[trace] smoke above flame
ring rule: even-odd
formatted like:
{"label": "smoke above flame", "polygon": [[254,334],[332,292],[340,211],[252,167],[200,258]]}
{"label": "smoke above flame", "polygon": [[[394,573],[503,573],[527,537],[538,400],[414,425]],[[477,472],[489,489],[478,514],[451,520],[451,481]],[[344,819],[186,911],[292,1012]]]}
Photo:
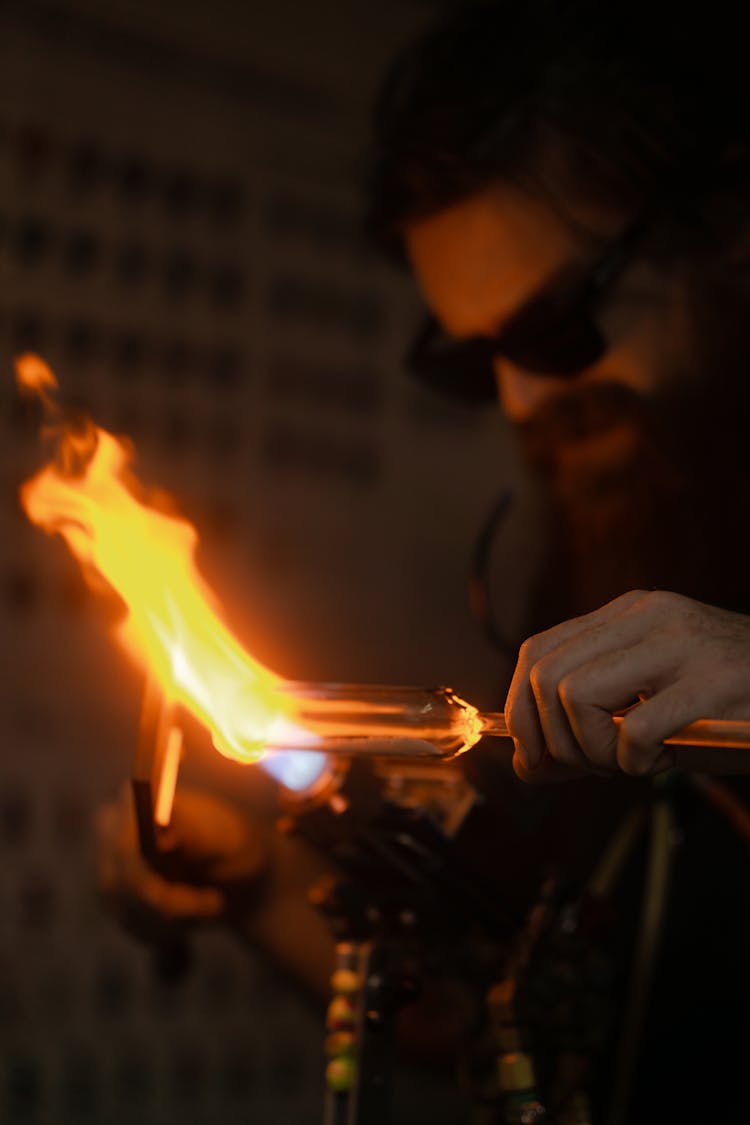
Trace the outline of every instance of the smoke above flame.
{"label": "smoke above flame", "polygon": [[[46,416],[43,435],[55,441],[54,459],[21,487],[20,501],[30,520],[49,534],[60,534],[92,584],[101,585],[102,578],[120,596],[127,612],[116,628],[119,642],[133,660],[158,682],[166,698],[185,707],[211,731],[215,746],[225,755],[244,762],[258,760],[271,733],[287,722],[291,702],[276,690],[282,680],[249,655],[222,621],[219,603],[198,572],[195,560],[198,537],[194,526],[167,509],[164,496],[148,494],[132,472],[133,447],[86,419],[66,417],[55,396],[58,386],[54,374],[37,355],[24,355],[15,360],[18,387],[40,399]],[[296,745],[304,744],[297,729]]]}

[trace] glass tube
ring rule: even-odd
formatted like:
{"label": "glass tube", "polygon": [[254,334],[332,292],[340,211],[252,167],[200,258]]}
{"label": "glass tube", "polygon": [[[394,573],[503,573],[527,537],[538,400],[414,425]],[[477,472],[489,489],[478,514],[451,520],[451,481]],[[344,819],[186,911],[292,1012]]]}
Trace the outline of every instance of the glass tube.
{"label": "glass tube", "polygon": [[[509,738],[504,713],[483,713],[445,686],[433,689],[407,686],[285,682],[278,687],[292,702],[291,713],[271,725],[266,745],[269,750],[311,751],[348,757],[371,757],[421,759],[449,759],[470,749],[484,736]],[[670,745],[750,749],[750,721],[701,719],[684,728],[665,740]],[[622,716],[615,715],[614,723],[622,722]]]}
{"label": "glass tube", "polygon": [[377,685],[285,682],[279,689],[293,701],[291,711],[270,728],[267,749],[303,750],[354,757],[362,756],[419,759],[447,759],[466,751],[478,741],[483,731],[483,723],[478,710],[445,687],[433,689]]}

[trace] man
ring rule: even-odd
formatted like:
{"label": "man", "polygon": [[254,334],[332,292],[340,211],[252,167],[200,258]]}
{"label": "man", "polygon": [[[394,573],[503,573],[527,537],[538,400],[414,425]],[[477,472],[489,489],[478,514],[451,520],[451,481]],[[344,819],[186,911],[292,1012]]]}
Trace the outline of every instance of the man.
{"label": "man", "polygon": [[[375,226],[407,258],[436,321],[412,355],[425,376],[434,363],[444,386],[449,361],[458,385],[482,362],[494,372],[503,411],[519,427],[528,460],[545,474],[557,505],[561,551],[530,616],[532,626],[578,617],[524,644],[506,705],[520,777],[548,779],[570,770],[648,774],[675,762],[662,740],[699,717],[750,718],[750,619],[731,611],[750,609],[750,587],[744,566],[750,460],[746,451],[748,335],[747,204],[750,199],[750,130],[739,116],[745,68],[732,69],[731,24],[719,26],[714,44],[708,27],[684,27],[678,43],[664,13],[582,3],[476,4],[446,21],[401,59],[381,102]],[[645,698],[616,731],[610,714]],[[723,606],[721,610],[656,590],[668,590]]]}
{"label": "man", "polygon": [[[493,372],[502,408],[518,429],[526,460],[547,482],[555,521],[549,565],[532,606],[506,705],[519,777],[539,781],[591,773],[644,775],[690,760],[685,751],[665,751],[663,740],[699,717],[750,719],[750,583],[747,572],[750,459],[748,446],[750,141],[746,73],[730,11],[714,6],[709,14],[661,5],[534,1],[470,5],[438,25],[400,59],[383,94],[378,117],[379,152],[373,225],[387,245],[410,264],[434,319],[410,356],[419,375],[458,389]],[[684,849],[674,877],[664,949],[642,1047],[632,1121],[744,1120],[750,1107],[742,1076],[746,1038],[740,996],[750,984],[746,957],[750,912],[745,849],[694,803],[687,802]],[[593,829],[592,806],[582,803],[557,836],[543,829],[548,852]],[[715,751],[702,756],[703,769],[728,763]],[[617,729],[611,715],[639,701]]]}
{"label": "man", "polygon": [[[528,628],[505,708],[516,745],[514,767],[523,780],[544,780],[585,773],[652,773],[675,761],[662,740],[699,717],[750,718],[750,580],[747,575],[750,393],[750,275],[746,263],[750,184],[750,128],[744,120],[744,64],[733,57],[731,23],[688,27],[689,14],[680,12],[679,37],[660,12],[630,5],[530,1],[469,6],[435,26],[395,67],[380,103],[373,226],[414,272],[434,320],[411,354],[422,375],[458,386],[494,373],[502,408],[518,428],[526,458],[548,483],[554,516],[554,553],[528,613]],[[708,1043],[739,1052],[743,1039],[739,1009],[720,994],[748,981],[744,955],[734,957],[725,930],[750,941],[745,869],[731,869],[731,894],[712,898],[710,884],[738,858],[733,842],[714,852],[712,831],[693,813],[681,901],[700,905],[707,927],[675,910],[682,957],[658,997],[664,1011],[645,1053],[647,1079],[638,1106],[639,1122],[746,1119],[748,1099],[724,1071],[695,1087],[668,1084],[686,1064],[697,1068]],[[543,859],[595,834],[594,818],[608,815],[602,790],[582,802],[578,782],[557,795],[562,817],[509,852],[501,837],[505,818],[496,815],[485,858],[498,869],[537,871]],[[705,1008],[696,1022],[694,1006],[677,1000],[689,986]],[[610,716],[640,700],[617,731]],[[152,881],[148,896],[157,906],[163,889]],[[174,913],[191,913],[188,899]]]}

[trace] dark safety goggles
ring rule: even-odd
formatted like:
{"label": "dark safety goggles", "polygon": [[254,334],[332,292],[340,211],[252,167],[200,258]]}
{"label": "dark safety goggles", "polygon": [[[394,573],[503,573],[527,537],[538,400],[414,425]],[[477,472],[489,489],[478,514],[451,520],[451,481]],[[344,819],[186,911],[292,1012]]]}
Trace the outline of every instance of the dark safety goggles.
{"label": "dark safety goggles", "polygon": [[643,223],[639,223],[628,228],[581,280],[567,283],[556,281],[528,301],[496,335],[457,340],[448,336],[433,317],[429,317],[406,355],[406,364],[410,372],[422,382],[455,398],[474,403],[497,401],[497,392],[492,360],[501,356],[530,374],[570,378],[585,370],[602,358],[608,348],[608,342],[598,322],[601,303],[627,263]]}

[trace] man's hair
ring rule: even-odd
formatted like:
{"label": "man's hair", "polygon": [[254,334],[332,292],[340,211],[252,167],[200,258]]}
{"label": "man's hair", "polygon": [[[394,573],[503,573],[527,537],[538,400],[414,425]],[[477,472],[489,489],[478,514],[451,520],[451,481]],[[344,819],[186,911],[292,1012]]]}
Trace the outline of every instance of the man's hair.
{"label": "man's hair", "polygon": [[703,229],[712,245],[725,244],[744,220],[750,191],[750,103],[743,36],[725,0],[695,7],[698,13],[660,0],[516,0],[463,4],[438,21],[397,59],[384,86],[376,111],[376,160],[370,224],[379,239],[397,250],[403,224],[438,211],[499,180],[547,198],[562,209],[575,199],[632,214],[640,208],[661,206],[684,232]]}

